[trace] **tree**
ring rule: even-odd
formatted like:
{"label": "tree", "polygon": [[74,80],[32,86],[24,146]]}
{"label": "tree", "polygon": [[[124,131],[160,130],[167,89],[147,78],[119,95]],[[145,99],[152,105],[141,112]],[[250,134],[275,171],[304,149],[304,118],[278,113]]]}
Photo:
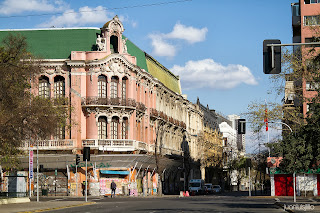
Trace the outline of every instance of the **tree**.
{"label": "tree", "polygon": [[[246,158],[242,157],[238,157],[233,159],[229,162],[228,168],[230,177],[231,176],[235,176],[235,178],[237,181],[237,186],[239,192],[239,186],[240,188],[241,181],[246,175],[245,169],[246,167]],[[231,177],[230,178],[231,180]]]}
{"label": "tree", "polygon": [[202,149],[202,153],[201,164],[206,167],[211,167],[209,166],[217,167],[221,167],[223,161],[222,157],[223,153],[222,141],[222,137],[221,133],[218,132],[218,130],[212,130],[206,127],[205,126],[204,130],[201,135],[200,135],[198,140],[200,141]]}
{"label": "tree", "polygon": [[65,100],[54,100],[42,98],[35,96],[31,93],[31,82],[35,82],[34,79],[41,71],[40,60],[33,57],[27,50],[27,46],[26,39],[19,35],[10,35],[3,40],[0,46],[0,135],[0,163],[5,163],[6,166],[12,168],[17,166],[17,155],[21,154],[21,149],[19,149],[24,141],[32,139],[32,140],[48,138],[49,136],[54,134],[58,126],[66,126],[67,114],[68,109],[64,106]]}
{"label": "tree", "polygon": [[281,171],[289,173],[298,172],[306,172],[310,169],[316,170],[319,168],[320,152],[320,145],[318,141],[320,140],[320,102],[314,102],[314,104],[310,106],[310,110],[306,119],[306,125],[302,127],[299,132],[288,135],[281,140],[277,143],[272,144],[274,150],[276,154],[283,157],[280,166]]}
{"label": "tree", "polygon": [[[208,182],[212,182],[212,177],[217,176],[221,173],[223,161],[223,150],[222,141],[223,141],[221,133],[216,129],[214,130],[208,127],[204,127],[204,129],[198,137],[199,145],[201,145],[201,152],[202,154],[200,158],[202,179],[203,178]],[[221,180],[221,177],[217,178]]]}

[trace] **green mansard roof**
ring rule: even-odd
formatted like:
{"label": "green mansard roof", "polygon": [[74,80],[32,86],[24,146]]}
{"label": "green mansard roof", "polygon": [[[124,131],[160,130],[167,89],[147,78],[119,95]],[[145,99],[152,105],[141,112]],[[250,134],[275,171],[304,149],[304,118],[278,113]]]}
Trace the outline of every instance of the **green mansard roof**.
{"label": "green mansard roof", "polygon": [[12,34],[18,33],[25,37],[26,39],[31,53],[36,56],[45,59],[66,59],[70,57],[71,51],[92,51],[95,44],[97,38],[96,34],[100,33],[100,28],[81,28],[77,29],[65,28],[58,29],[52,28],[53,29],[25,30],[16,30],[0,31],[0,40],[2,41],[4,37],[11,33]]}
{"label": "green mansard roof", "polygon": [[[70,58],[71,51],[94,51],[96,47],[96,36],[102,32],[99,28],[50,28],[48,29],[15,30],[0,30],[0,41],[10,34],[18,33],[25,37],[29,47],[29,51],[34,55],[40,58],[47,59],[65,59]],[[148,72],[160,81],[168,88],[176,93],[181,94],[180,83],[178,78],[162,65],[142,50],[129,40],[127,40],[126,45],[129,54],[135,56],[137,59],[137,65]]]}

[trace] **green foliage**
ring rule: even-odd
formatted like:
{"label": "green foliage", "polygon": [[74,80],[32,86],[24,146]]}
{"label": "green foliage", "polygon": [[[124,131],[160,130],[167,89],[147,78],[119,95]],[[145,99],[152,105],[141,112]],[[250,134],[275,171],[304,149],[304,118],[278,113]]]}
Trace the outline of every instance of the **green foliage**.
{"label": "green foliage", "polygon": [[0,46],[0,135],[0,162],[7,162],[7,166],[12,168],[17,162],[14,157],[22,153],[20,148],[23,142],[30,139],[35,140],[41,138],[47,138],[54,134],[56,129],[60,125],[65,126],[67,115],[67,108],[63,105],[61,101],[46,99],[35,97],[31,93],[31,83],[35,77],[41,72],[39,60],[34,59],[31,54],[27,52],[27,45],[24,37],[17,35],[10,35],[5,38]]}
{"label": "green foliage", "polygon": [[246,158],[242,157],[238,157],[240,158],[236,158],[230,161],[229,166],[228,166],[230,171],[237,170],[237,171],[241,171],[241,170],[246,168]]}
{"label": "green foliage", "polygon": [[304,126],[296,133],[289,134],[277,143],[272,144],[274,150],[276,154],[284,157],[280,164],[280,169],[285,172],[289,173],[298,172],[306,172],[310,169],[318,169],[319,167],[318,163],[320,159],[320,143],[319,145],[320,137],[320,104],[316,102],[310,108],[310,112],[306,118],[307,124]]}

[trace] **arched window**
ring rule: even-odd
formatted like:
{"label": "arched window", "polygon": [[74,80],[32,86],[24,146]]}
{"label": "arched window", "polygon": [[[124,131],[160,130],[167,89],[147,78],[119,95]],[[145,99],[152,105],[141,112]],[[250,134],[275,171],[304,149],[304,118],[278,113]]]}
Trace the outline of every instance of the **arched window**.
{"label": "arched window", "polygon": [[100,118],[99,116],[98,123],[98,135],[99,139],[107,139],[107,118],[103,116],[101,116]]}
{"label": "arched window", "polygon": [[98,97],[101,98],[106,98],[107,96],[107,80],[106,76],[102,75],[101,75],[99,76],[98,77]]}
{"label": "arched window", "polygon": [[56,76],[54,79],[54,97],[56,98],[60,98],[65,97],[65,79],[61,76]]}
{"label": "arched window", "polygon": [[118,37],[114,35],[113,34],[110,38],[110,47],[111,53],[116,53],[120,52],[118,50]]}
{"label": "arched window", "polygon": [[111,123],[111,139],[118,139],[118,130],[119,118],[117,117],[113,117]]}
{"label": "arched window", "polygon": [[121,128],[122,135],[122,139],[128,139],[128,118],[124,117],[123,120]]}
{"label": "arched window", "polygon": [[127,79],[128,81],[127,77],[123,77],[125,78],[122,78],[122,92],[121,90],[122,94],[122,99],[125,100],[126,100],[127,96]]}
{"label": "arched window", "polygon": [[111,89],[110,87],[111,93],[111,98],[117,98],[118,96],[118,86],[119,80],[117,76],[113,76],[111,79]]}
{"label": "arched window", "polygon": [[41,76],[39,79],[39,96],[43,98],[49,98],[50,96],[50,89],[49,78],[45,76]]}

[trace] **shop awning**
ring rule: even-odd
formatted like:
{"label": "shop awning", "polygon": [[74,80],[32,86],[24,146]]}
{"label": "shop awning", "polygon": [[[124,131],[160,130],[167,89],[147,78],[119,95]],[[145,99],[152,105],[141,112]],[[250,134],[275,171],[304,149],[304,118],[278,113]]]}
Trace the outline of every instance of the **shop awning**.
{"label": "shop awning", "polygon": [[129,175],[129,171],[123,171],[109,170],[101,170],[99,171],[103,174],[107,174],[122,175]]}

